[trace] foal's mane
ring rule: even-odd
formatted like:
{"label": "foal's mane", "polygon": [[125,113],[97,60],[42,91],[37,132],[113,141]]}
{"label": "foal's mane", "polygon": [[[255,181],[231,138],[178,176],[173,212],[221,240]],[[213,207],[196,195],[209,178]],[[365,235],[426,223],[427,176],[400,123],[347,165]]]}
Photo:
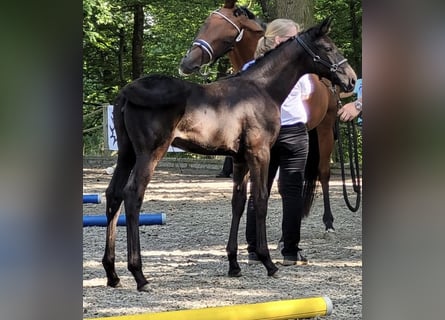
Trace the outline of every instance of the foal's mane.
{"label": "foal's mane", "polygon": [[239,71],[236,75],[244,73],[252,68],[256,69],[258,67],[264,67],[264,60],[268,60],[269,55],[276,51],[278,49],[293,41],[295,41],[295,37],[292,37],[287,40],[281,43],[274,48],[266,52],[262,55],[256,58],[254,64],[245,70],[243,71]]}
{"label": "foal's mane", "polygon": [[[219,80],[229,79],[231,78],[238,77],[243,74],[249,70],[259,68],[264,66],[262,61],[267,57],[273,52],[280,47],[285,45],[285,43],[295,41],[295,37],[292,37],[287,40],[281,43],[276,47],[266,52],[262,55],[259,57],[255,59],[255,63],[251,66],[245,70],[241,70],[236,73],[225,76],[218,79]],[[257,65],[261,65],[260,67]]]}
{"label": "foal's mane", "polygon": [[[266,52],[262,55],[258,57],[255,60],[255,64],[253,65],[256,65],[262,61],[273,52],[277,50],[279,48],[286,45],[286,44],[291,42],[296,41],[297,36],[293,36],[286,40],[287,41],[282,42],[279,44],[274,48]],[[300,32],[299,32],[298,36],[304,36],[302,35],[307,34],[311,37],[315,36],[314,35],[314,32],[318,32],[318,28],[316,26],[312,26],[312,27],[305,29]],[[243,71],[239,71],[238,73],[242,73],[250,69],[249,67],[247,70]]]}

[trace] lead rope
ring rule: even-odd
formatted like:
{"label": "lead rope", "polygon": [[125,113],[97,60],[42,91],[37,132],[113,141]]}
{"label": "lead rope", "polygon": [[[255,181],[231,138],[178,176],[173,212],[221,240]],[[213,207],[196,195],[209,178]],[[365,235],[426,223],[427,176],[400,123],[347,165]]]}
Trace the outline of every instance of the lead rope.
{"label": "lead rope", "polygon": [[[357,212],[360,206],[361,198],[361,191],[360,172],[358,156],[358,152],[357,135],[356,126],[354,121],[348,121],[346,134],[347,136],[348,148],[350,171],[351,178],[353,186],[353,190],[356,194],[356,201],[354,206],[352,206],[349,197],[346,187],[346,183],[344,163],[343,150],[339,121],[338,116],[336,119],[335,126],[338,136],[338,151],[340,159],[341,171],[343,186],[343,194],[345,202],[348,208],[353,212]],[[338,108],[341,108],[343,106],[339,98],[338,101]]]}

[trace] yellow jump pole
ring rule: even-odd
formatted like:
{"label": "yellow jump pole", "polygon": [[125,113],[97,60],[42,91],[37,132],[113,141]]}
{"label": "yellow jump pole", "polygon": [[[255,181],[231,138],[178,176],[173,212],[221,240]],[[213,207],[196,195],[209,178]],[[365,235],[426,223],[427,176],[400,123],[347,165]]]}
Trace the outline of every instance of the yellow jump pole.
{"label": "yellow jump pole", "polygon": [[284,300],[264,303],[246,304],[198,309],[171,311],[156,313],[148,313],[122,316],[98,318],[91,318],[85,320],[110,320],[114,319],[119,320],[210,320],[279,320],[310,318],[320,316],[331,315],[333,307],[332,302],[329,297],[322,296],[320,297],[312,297],[288,300]]}

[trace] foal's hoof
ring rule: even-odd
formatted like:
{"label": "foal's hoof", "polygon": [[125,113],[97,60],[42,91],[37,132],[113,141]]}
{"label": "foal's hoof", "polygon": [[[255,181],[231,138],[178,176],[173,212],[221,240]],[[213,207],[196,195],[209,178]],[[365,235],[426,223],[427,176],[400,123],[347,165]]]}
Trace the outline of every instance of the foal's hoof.
{"label": "foal's hoof", "polygon": [[273,277],[271,278],[275,278],[277,279],[281,277],[281,275],[278,271],[280,270],[278,268],[274,269],[276,270],[268,271],[268,276]]}
{"label": "foal's hoof", "polygon": [[267,275],[270,277],[276,278],[278,276],[277,274],[279,269],[278,269],[276,265],[272,263],[272,265],[271,266],[267,268]]}
{"label": "foal's hoof", "polygon": [[242,275],[241,270],[239,269],[235,270],[229,270],[228,275],[230,277],[241,277]]}
{"label": "foal's hoof", "polygon": [[331,229],[327,229],[324,234],[323,237],[326,240],[334,240],[336,236],[335,231],[334,229],[330,228]]}
{"label": "foal's hoof", "polygon": [[107,282],[107,286],[114,288],[118,288],[122,287],[122,284],[121,284],[119,279],[111,281],[109,281]]}
{"label": "foal's hoof", "polygon": [[142,286],[137,288],[138,291],[141,292],[149,292],[150,290],[148,283],[147,283],[143,285]]}

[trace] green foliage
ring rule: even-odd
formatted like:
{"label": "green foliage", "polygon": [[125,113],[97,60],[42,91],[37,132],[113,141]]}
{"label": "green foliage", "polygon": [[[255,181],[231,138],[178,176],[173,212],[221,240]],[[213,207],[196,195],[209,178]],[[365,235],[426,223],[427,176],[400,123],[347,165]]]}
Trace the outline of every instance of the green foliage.
{"label": "green foliage", "polygon": [[102,127],[102,123],[97,127],[90,127],[95,129],[84,134],[83,137],[83,154],[86,155],[103,155],[104,147],[104,141]]}
{"label": "green foliage", "polygon": [[206,18],[215,7],[215,1],[201,1],[199,5],[194,2],[181,2],[180,4],[176,1],[151,1],[146,8],[147,20],[149,20],[144,36],[146,48],[145,53],[145,68],[146,73],[160,73],[178,76],[178,67],[181,59],[189,48],[200,26]]}
{"label": "green foliage", "polygon": [[[96,45],[100,47],[102,42],[105,40],[103,35],[99,31],[101,26],[107,25],[112,23],[113,21],[109,3],[98,0],[84,0],[83,5],[84,23],[83,27],[84,43],[87,42]],[[94,19],[90,18],[94,16]]]}
{"label": "green foliage", "polygon": [[259,18],[261,19],[262,15],[263,16],[261,7],[259,3],[259,1],[245,0],[236,1],[239,6],[244,6],[246,7]]}

